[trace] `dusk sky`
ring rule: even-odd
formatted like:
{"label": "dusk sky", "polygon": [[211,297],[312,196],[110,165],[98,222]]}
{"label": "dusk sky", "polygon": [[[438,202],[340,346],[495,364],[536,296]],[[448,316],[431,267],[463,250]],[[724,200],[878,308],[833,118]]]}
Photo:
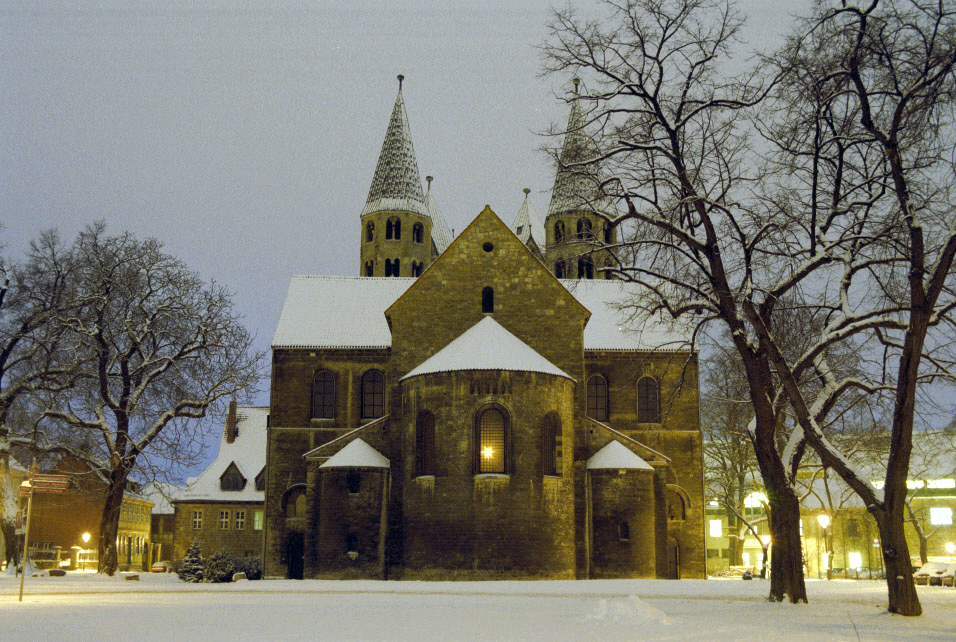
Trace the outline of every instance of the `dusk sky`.
{"label": "dusk sky", "polygon": [[[86,224],[101,218],[113,234],[128,230],[141,238],[153,237],[205,277],[229,285],[261,349],[269,346],[290,277],[295,274],[358,275],[359,221],[397,89],[396,74],[405,74],[404,95],[421,175],[435,175],[432,190],[447,220],[457,233],[487,204],[510,224],[529,186],[533,205],[542,217],[547,211],[554,168],[539,147],[558,142],[539,135],[552,123],[567,119],[567,106],[556,97],[566,95],[570,78],[539,77],[541,62],[536,46],[544,40],[551,2],[534,0],[483,3],[481,7],[439,0],[340,2],[228,2],[224,0],[42,2],[1,0],[0,7],[0,219],[4,255],[15,260],[42,230],[56,227],[68,241]],[[772,49],[789,27],[791,14],[807,10],[810,0],[743,0],[738,5],[750,20],[743,37],[756,49]],[[255,402],[268,404],[267,380]],[[575,3],[587,15],[589,3]]]}

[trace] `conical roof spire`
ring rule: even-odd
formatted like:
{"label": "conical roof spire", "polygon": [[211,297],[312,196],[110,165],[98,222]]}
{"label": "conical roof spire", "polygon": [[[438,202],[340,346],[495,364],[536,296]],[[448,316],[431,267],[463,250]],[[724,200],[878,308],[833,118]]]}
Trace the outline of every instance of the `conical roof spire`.
{"label": "conical roof spire", "polygon": [[531,190],[528,188],[524,188],[524,200],[517,213],[511,228],[523,243],[528,244],[529,240],[533,240],[539,248],[544,248],[545,244],[545,229],[530,201],[529,196]]}
{"label": "conical roof spire", "polygon": [[[585,122],[579,99],[573,99],[565,137],[559,158],[548,216],[569,211],[601,211],[606,209],[606,203],[600,192],[599,186],[600,180],[598,167],[594,165],[578,166],[573,164],[594,158],[596,151],[594,143],[586,132]],[[577,94],[578,79],[575,79],[575,94]]]}
{"label": "conical roof spire", "polygon": [[398,75],[399,89],[388,126],[366,203],[361,215],[379,211],[408,211],[427,216],[422,190],[418,166],[413,146],[402,93],[402,83],[404,76]]}

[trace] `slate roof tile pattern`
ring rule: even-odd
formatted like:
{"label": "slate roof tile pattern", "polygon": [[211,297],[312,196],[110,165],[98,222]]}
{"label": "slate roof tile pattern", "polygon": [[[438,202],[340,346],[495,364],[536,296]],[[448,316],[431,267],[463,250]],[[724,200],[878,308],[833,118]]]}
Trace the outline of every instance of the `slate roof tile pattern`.
{"label": "slate roof tile pattern", "polygon": [[432,193],[429,184],[429,189],[425,196],[425,203],[426,213],[432,220],[432,239],[439,254],[445,251],[454,239],[452,231],[440,210]]}
{"label": "slate roof tile pattern", "polygon": [[593,165],[583,166],[575,165],[595,157],[597,153],[593,142],[586,130],[586,124],[579,101],[575,100],[572,105],[565,137],[559,157],[557,170],[548,215],[584,210],[611,213],[612,209],[607,201],[600,193],[599,188],[601,177],[599,168]]}

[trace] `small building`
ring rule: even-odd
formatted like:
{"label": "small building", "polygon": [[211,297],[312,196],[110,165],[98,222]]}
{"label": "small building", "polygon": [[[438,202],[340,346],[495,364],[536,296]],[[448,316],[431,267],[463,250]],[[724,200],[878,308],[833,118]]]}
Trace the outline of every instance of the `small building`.
{"label": "small building", "polygon": [[264,407],[238,406],[232,401],[229,408],[217,457],[199,476],[189,481],[184,490],[173,499],[174,517],[172,555],[166,559],[181,560],[192,541],[198,541],[204,557],[222,550],[241,557],[260,556],[264,518],[263,507],[265,483],[266,437],[269,409]]}

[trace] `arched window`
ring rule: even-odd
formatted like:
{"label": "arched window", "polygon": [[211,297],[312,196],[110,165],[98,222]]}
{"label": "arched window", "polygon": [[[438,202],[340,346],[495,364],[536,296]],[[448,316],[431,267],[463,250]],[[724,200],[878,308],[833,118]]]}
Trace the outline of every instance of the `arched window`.
{"label": "arched window", "polygon": [[619,529],[618,527],[619,535],[619,540],[624,541],[628,541],[630,532],[628,520],[622,520],[619,524]]}
{"label": "arched window", "polygon": [[389,277],[392,276],[392,263],[391,259],[385,259],[385,277]]}
{"label": "arched window", "polygon": [[411,270],[411,275],[414,277],[420,276],[423,271],[423,262],[412,261]]}
{"label": "arched window", "polygon": [[401,237],[401,221],[396,217],[390,217],[386,223],[386,239],[391,240],[399,240]]}
{"label": "arched window", "polygon": [[612,240],[613,236],[612,233],[612,229],[609,225],[605,223],[603,229],[604,244],[612,244]]}
{"label": "arched window", "polygon": [[476,473],[506,473],[508,461],[507,444],[507,420],[503,411],[497,408],[490,408],[482,411],[477,420],[476,451]]}
{"label": "arched window", "polygon": [[287,490],[284,505],[284,513],[287,518],[304,517],[306,514],[306,496],[305,489],[300,486]]}
{"label": "arched window", "polygon": [[558,260],[555,264],[555,276],[560,279],[565,277],[565,264],[564,260]]}
{"label": "arched window", "polygon": [[365,263],[365,276],[369,277],[373,276],[373,274],[374,262],[370,260]]}
{"label": "arched window", "polygon": [[349,531],[346,535],[346,548],[348,552],[357,552],[358,548],[358,539],[355,533]]}
{"label": "arched window", "polygon": [[426,411],[419,414],[416,424],[416,453],[415,470],[416,476],[435,475],[435,416],[431,413]]}
{"label": "arched window", "polygon": [[346,476],[346,481],[347,489],[350,494],[355,494],[359,492],[361,488],[361,473],[354,471],[349,471]]}
{"label": "arched window", "polygon": [[400,275],[400,260],[396,258],[395,260],[387,259],[385,261],[385,276],[388,277],[392,276],[397,277]]}
{"label": "arched window", "polygon": [[366,242],[372,242],[374,238],[374,222],[369,221],[366,225]]}
{"label": "arched window", "polygon": [[565,234],[565,227],[563,221],[557,221],[554,225],[554,240],[555,244],[563,242]]}
{"label": "arched window", "polygon": [[384,377],[381,372],[374,370],[369,370],[363,376],[361,382],[361,390],[362,404],[361,408],[362,418],[376,418],[381,417],[384,413]]}
{"label": "arched window", "polygon": [[593,279],[594,268],[593,263],[590,257],[580,257],[578,260],[578,278]]}
{"label": "arched window", "polygon": [[579,239],[590,239],[593,237],[592,230],[592,225],[590,220],[581,218],[577,220],[577,235]]}
{"label": "arched window", "polygon": [[415,223],[413,226],[413,241],[419,244],[423,242],[424,230],[424,226],[420,223]]}
{"label": "arched window", "polygon": [[608,388],[607,381],[602,375],[594,375],[587,380],[587,416],[599,421],[608,421]]}
{"label": "arched window", "polygon": [[657,381],[651,377],[641,377],[638,382],[637,386],[638,400],[638,423],[661,423],[660,408],[659,389]]}
{"label": "arched window", "polygon": [[494,313],[494,290],[490,287],[485,287],[482,291],[481,306],[482,304],[482,313]]}
{"label": "arched window", "polygon": [[400,276],[400,259],[397,258],[392,261],[392,276],[396,277]]}
{"label": "arched window", "polygon": [[667,520],[672,521],[680,521],[685,520],[686,508],[684,499],[680,493],[673,489],[669,488],[666,491]]}
{"label": "arched window", "polygon": [[561,434],[560,421],[554,412],[547,414],[544,418],[542,426],[541,440],[542,450],[541,454],[542,460],[542,473],[545,475],[560,476],[562,471],[561,452]]}
{"label": "arched window", "polygon": [[312,403],[311,418],[334,418],[335,412],[335,384],[334,375],[330,372],[326,370],[322,370],[315,373],[312,385]]}

